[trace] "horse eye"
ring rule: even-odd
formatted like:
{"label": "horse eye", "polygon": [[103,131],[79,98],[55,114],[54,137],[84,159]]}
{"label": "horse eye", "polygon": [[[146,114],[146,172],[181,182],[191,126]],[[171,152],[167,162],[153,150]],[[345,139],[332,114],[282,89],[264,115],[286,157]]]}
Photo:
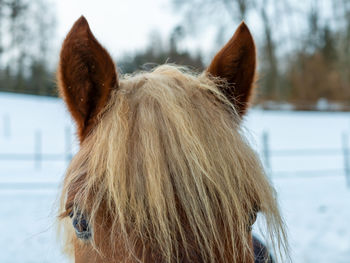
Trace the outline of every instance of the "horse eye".
{"label": "horse eye", "polygon": [[88,223],[88,221],[85,215],[78,211],[74,216],[73,211],[70,215],[70,216],[72,219],[72,223],[75,230],[76,234],[79,239],[85,240],[85,241],[90,239],[92,235],[92,233]]}

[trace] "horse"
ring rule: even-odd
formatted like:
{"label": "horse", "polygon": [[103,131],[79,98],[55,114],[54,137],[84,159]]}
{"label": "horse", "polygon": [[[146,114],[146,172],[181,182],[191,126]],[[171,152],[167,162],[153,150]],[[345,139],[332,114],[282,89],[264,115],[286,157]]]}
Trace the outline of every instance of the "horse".
{"label": "horse", "polygon": [[120,75],[110,55],[94,36],[89,27],[87,20],[82,16],[75,23],[63,42],[57,74],[59,92],[75,122],[80,147],[67,169],[62,188],[59,215],[60,228],[65,237],[66,250],[74,259],[76,263],[103,262],[148,263],[152,262],[167,263],[201,263],[254,262],[252,227],[258,212],[265,218],[267,233],[277,251],[286,246],[285,227],[277,204],[275,191],[267,178],[257,155],[245,138],[241,122],[251,101],[256,79],[256,49],[251,33],[243,21],[233,36],[217,54],[204,72],[196,73],[185,67],[172,64],[160,65],[147,72],[140,71],[130,75]]}

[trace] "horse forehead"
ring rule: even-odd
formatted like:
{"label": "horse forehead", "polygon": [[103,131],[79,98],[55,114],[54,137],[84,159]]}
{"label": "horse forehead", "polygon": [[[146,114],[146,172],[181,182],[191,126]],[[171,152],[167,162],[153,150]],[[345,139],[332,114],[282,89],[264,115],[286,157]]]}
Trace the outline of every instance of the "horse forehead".
{"label": "horse forehead", "polygon": [[130,76],[128,75],[123,76],[120,81],[119,86],[120,84],[120,89],[122,93],[129,93],[134,90],[142,87],[148,82],[151,77],[149,76],[151,76],[149,72],[147,76],[146,73],[138,73],[138,74]]}
{"label": "horse forehead", "polygon": [[158,82],[165,82],[167,81],[172,82],[179,83],[189,78],[185,77],[193,74],[183,72],[176,67],[174,66],[167,66],[163,65],[153,71],[147,72],[139,72],[135,74],[130,75],[126,74],[120,79],[121,84],[126,83],[124,84],[128,84],[132,83],[134,87],[139,87],[149,82],[151,82],[154,84]]}

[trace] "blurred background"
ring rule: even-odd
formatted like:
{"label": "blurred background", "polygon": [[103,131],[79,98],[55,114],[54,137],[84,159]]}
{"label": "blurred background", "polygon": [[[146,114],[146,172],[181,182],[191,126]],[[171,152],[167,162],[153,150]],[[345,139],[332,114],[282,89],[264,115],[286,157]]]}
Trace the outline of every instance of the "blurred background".
{"label": "blurred background", "polygon": [[[186,65],[199,72],[206,68],[213,56],[230,38],[241,21],[245,20],[255,39],[258,52],[258,87],[252,108],[244,120],[248,139],[259,154],[269,176],[277,191],[281,208],[287,224],[293,263],[350,262],[350,140],[350,0],[155,0],[151,1],[133,0],[124,1],[60,0],[0,0],[0,248],[0,262],[68,262],[61,252],[59,243],[56,239],[55,226],[58,191],[66,167],[77,148],[75,128],[57,92],[55,73],[58,61],[60,46],[75,20],[84,15],[96,37],[110,52],[122,74],[149,69],[158,64],[171,63]],[[255,225],[254,231],[259,236],[259,228]]]}

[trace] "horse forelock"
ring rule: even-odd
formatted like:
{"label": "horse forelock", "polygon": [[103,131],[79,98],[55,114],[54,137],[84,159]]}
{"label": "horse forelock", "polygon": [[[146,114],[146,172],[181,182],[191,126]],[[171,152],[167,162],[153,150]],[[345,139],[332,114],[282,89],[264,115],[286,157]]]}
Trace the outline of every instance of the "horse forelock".
{"label": "horse forelock", "polygon": [[247,227],[251,222],[250,214],[258,208],[265,216],[269,235],[276,238],[278,246],[283,244],[284,236],[283,223],[279,214],[274,191],[266,178],[260,162],[243,135],[240,126],[240,118],[233,106],[216,87],[225,83],[204,74],[195,75],[182,68],[164,64],[150,72],[121,78],[118,90],[113,91],[98,124],[82,144],[80,150],[73,160],[67,172],[62,195],[61,210],[74,209],[75,206],[89,215],[89,222],[94,230],[94,235],[91,244],[101,255],[117,258],[119,254],[119,262],[173,262],[248,262],[252,260],[250,237]]}

